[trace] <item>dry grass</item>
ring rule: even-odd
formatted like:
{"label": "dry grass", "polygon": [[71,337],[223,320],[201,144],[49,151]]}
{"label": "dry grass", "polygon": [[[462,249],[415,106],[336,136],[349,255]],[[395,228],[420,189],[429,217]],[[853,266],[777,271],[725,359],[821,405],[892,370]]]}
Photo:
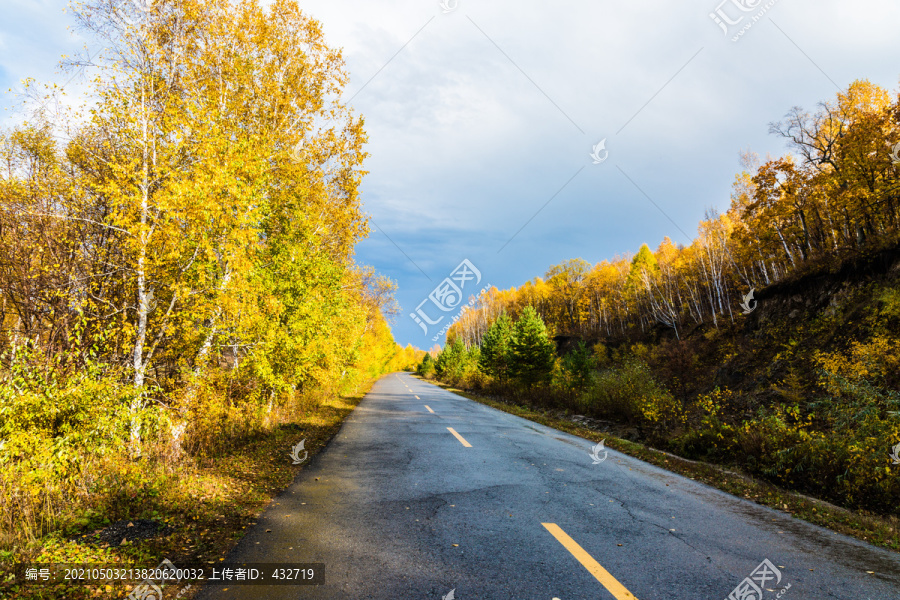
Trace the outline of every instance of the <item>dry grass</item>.
{"label": "dry grass", "polygon": [[[48,494],[40,500],[17,507],[18,514],[30,514],[33,522],[25,528],[3,530],[7,544],[0,554],[0,575],[15,562],[133,564],[155,566],[166,557],[176,565],[218,562],[237,542],[273,497],[286,488],[308,461],[295,467],[287,455],[291,447],[304,438],[310,458],[323,449],[371,386],[371,382],[352,396],[311,396],[289,408],[273,408],[267,415],[265,424],[248,435],[234,437],[233,443],[219,452],[173,453],[163,445],[136,462],[119,456],[93,462],[93,483],[107,481],[100,491],[85,493],[66,506],[59,495]],[[95,531],[119,519],[151,519],[170,528],[167,535],[116,546],[78,543],[74,537]],[[132,586],[35,586],[18,588],[0,583],[0,597],[13,599],[60,598],[76,600],[92,598],[126,598]],[[189,600],[200,587],[194,586],[179,597]],[[86,487],[86,478],[75,487]]]}

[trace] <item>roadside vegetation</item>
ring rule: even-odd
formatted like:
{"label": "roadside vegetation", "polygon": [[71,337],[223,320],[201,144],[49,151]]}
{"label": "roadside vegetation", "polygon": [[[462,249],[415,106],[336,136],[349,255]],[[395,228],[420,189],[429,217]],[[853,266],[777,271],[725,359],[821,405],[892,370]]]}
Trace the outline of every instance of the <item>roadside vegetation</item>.
{"label": "roadside vegetation", "polygon": [[[722,215],[709,212],[690,246],[676,245],[666,237],[654,253],[646,244],[635,254],[592,265],[580,259],[567,261],[519,287],[482,293],[451,328],[443,351],[423,359],[418,373],[475,393],[543,411],[594,418],[615,435],[685,457],[728,466],[785,489],[808,494],[867,515],[900,516],[900,434],[900,99],[867,82],[859,80],[811,114],[796,108],[770,130],[786,139],[794,153],[760,164],[752,154],[745,154],[745,171],[736,178],[730,211]],[[900,550],[896,536],[886,545]]]}
{"label": "roadside vegetation", "polygon": [[444,389],[511,414],[596,442],[603,441],[604,446],[745,499],[774,509],[884,548],[896,550],[900,547],[900,517],[843,508],[828,502],[786,489],[759,478],[750,476],[739,470],[704,461],[692,460],[611,434],[610,429],[617,430],[615,424],[609,422],[603,423],[574,421],[564,411],[526,406],[524,402],[514,403],[506,399],[483,395],[485,391],[477,392],[462,390],[436,380],[429,380]]}
{"label": "roadside vegetation", "polygon": [[[69,66],[86,69],[90,88],[83,107],[61,99],[58,89],[30,83],[25,122],[0,133],[0,572],[19,561],[108,563],[135,560],[158,564],[162,556],[216,561],[261,506],[296,474],[287,452],[302,439],[313,453],[325,443],[371,381],[383,373],[415,367],[423,353],[396,345],[386,321],[396,313],[392,283],[353,261],[353,247],[369,232],[359,197],[365,137],[362,120],[338,101],[347,80],[340,53],[326,46],[319,24],[302,13],[294,0],[277,0],[264,9],[254,0],[165,0],[146,4],[92,0],[74,5],[75,23],[95,47]],[[126,589],[33,590],[14,597],[125,597]]]}

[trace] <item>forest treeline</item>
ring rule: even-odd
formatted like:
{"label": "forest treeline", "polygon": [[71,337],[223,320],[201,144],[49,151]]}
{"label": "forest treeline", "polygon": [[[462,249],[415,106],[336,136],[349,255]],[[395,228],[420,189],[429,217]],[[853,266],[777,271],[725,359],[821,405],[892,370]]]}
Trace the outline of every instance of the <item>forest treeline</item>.
{"label": "forest treeline", "polygon": [[87,104],[72,109],[53,87],[45,91],[29,82],[29,120],[0,134],[0,541],[0,550],[42,536],[74,505],[104,493],[97,483],[120,462],[182,455],[210,456],[247,436],[291,418],[310,401],[350,391],[374,376],[416,364],[417,351],[396,346],[385,319],[394,313],[393,283],[354,263],[353,246],[368,233],[359,195],[366,137],[362,119],[338,101],[348,78],[339,52],[327,47],[319,24],[302,13],[294,0],[277,0],[265,9],[254,0],[163,0],[147,4],[92,0],[75,6],[77,25],[98,47],[68,65],[87,71],[90,91]]}
{"label": "forest treeline", "polygon": [[771,124],[770,131],[786,140],[793,153],[761,163],[749,152],[741,156],[746,170],[736,177],[729,210],[721,216],[711,209],[698,227],[698,236],[686,247],[666,237],[654,252],[645,245],[633,256],[622,256],[593,265],[581,259],[569,260],[548,270],[545,275],[510,291],[497,291],[460,317],[447,339],[460,335],[468,346],[479,344],[484,331],[503,309],[518,313],[525,305],[535,306],[556,335],[611,338],[624,337],[635,331],[646,332],[654,323],[672,329],[676,336],[694,325],[734,322],[744,295],[788,277],[838,264],[841,260],[895,244],[900,230],[900,105],[897,97],[868,81],[857,81],[812,113],[794,107],[783,121]]}
{"label": "forest treeline", "polygon": [[[451,383],[534,404],[609,420],[625,428],[631,436],[689,456],[738,465],[785,486],[814,493],[849,506],[896,513],[900,494],[900,469],[891,457],[892,447],[900,443],[900,244],[900,97],[866,81],[857,81],[810,113],[795,107],[769,130],[786,140],[792,152],[762,163],[748,151],[741,156],[745,170],[736,177],[727,213],[709,211],[687,247],[665,238],[655,251],[644,244],[637,253],[591,264],[581,259],[567,260],[519,287],[482,293],[449,330],[446,346],[437,357],[426,357],[419,369]],[[545,328],[555,358],[547,362],[539,341],[528,356],[517,339],[520,321],[533,331]],[[891,263],[876,277],[862,277],[878,261]],[[522,378],[529,365],[539,365],[540,377]]]}

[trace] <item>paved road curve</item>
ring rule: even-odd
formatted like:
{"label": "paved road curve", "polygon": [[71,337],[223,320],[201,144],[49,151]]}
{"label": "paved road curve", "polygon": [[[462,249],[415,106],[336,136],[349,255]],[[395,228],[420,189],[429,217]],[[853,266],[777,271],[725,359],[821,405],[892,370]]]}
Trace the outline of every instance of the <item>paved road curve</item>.
{"label": "paved road curve", "polygon": [[[602,463],[592,464],[589,442],[480,405],[402,373],[382,378],[348,419],[337,436],[272,504],[231,554],[226,562],[320,562],[326,565],[324,586],[207,586],[198,596],[199,600],[362,599],[396,600],[441,599],[454,589],[455,600],[626,600],[725,600],[752,572],[765,583],[762,600],[900,600],[900,556],[806,523],[612,451]],[[780,583],[775,573],[756,570],[765,558],[780,572]]]}

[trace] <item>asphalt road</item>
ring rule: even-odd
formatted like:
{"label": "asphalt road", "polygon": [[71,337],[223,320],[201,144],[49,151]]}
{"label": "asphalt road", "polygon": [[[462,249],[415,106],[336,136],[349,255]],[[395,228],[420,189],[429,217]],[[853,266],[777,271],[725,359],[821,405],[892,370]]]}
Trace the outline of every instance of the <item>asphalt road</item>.
{"label": "asphalt road", "polygon": [[[317,455],[284,493],[277,497],[228,557],[225,563],[324,563],[324,584],[316,586],[207,585],[196,597],[203,600],[362,599],[396,600],[443,599],[452,591],[454,600],[626,600],[725,600],[746,578],[763,583],[762,600],[900,600],[900,556],[730,495],[610,450],[598,465],[589,454],[593,443],[475,403],[403,373],[382,378],[356,409],[327,448]],[[756,569],[767,559],[776,571]],[[756,596],[737,596],[741,600],[761,600]]]}

